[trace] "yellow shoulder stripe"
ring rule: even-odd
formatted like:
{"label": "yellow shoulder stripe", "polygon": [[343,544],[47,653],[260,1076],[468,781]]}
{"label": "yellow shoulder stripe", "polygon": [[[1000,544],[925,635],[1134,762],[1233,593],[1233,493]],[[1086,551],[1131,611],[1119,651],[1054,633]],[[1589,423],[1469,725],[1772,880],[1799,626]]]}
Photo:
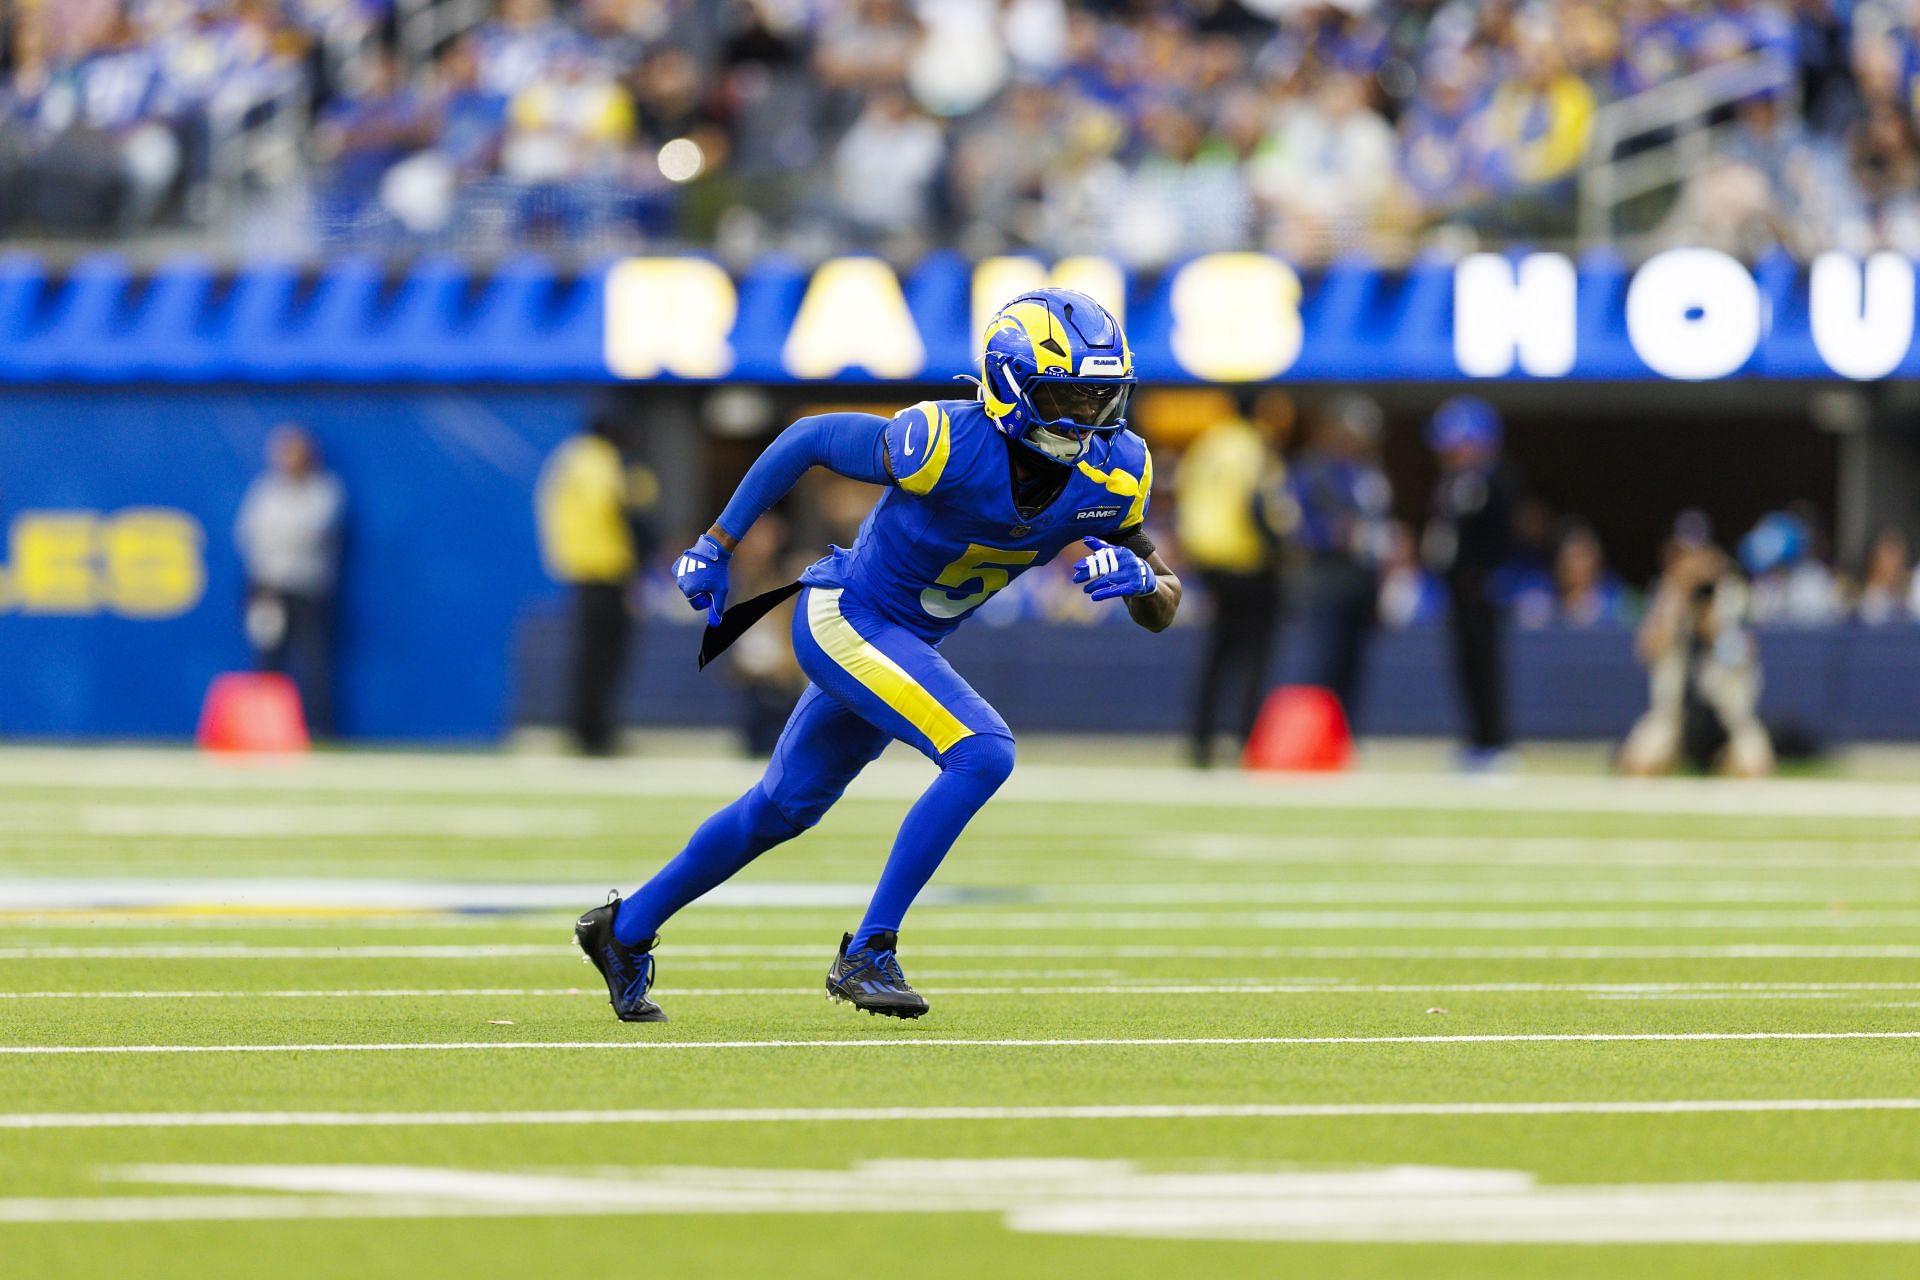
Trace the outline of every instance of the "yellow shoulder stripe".
{"label": "yellow shoulder stripe", "polygon": [[1137,492],[1124,524],[1138,524],[1144,517],[1144,512],[1149,499],[1153,478],[1153,463],[1150,451],[1144,454],[1142,473]]}
{"label": "yellow shoulder stripe", "polygon": [[1149,452],[1145,458],[1141,476],[1137,478],[1118,466],[1104,472],[1084,460],[1077,464],[1080,471],[1118,496],[1133,500],[1123,524],[1137,523],[1143,516],[1152,485],[1152,460]]}
{"label": "yellow shoulder stripe", "polygon": [[[922,447],[925,453],[925,460],[916,470],[896,477],[899,487],[914,495],[926,495],[938,484],[949,458],[951,443],[951,425],[947,413],[936,402],[921,402],[913,407],[928,424],[929,431]],[[912,446],[912,433],[910,425],[903,446],[903,453]]]}

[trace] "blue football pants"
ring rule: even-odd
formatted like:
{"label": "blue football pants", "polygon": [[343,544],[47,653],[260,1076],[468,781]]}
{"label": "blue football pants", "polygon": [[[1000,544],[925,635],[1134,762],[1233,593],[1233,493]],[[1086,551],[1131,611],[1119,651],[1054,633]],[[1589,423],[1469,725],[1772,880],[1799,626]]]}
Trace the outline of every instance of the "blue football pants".
{"label": "blue football pants", "polygon": [[1013,737],[999,714],[952,669],[933,644],[865,607],[840,588],[808,586],[800,595],[792,626],[795,655],[811,682],[791,715],[761,781],[701,825],[680,854],[623,903],[614,928],[621,941],[633,946],[653,936],[669,916],[731,877],[760,854],[817,824],[854,778],[893,738],[908,743],[935,762],[941,771],[907,813],[854,942],[859,946],[875,934],[893,932],[966,825],[1011,773],[1014,761]]}

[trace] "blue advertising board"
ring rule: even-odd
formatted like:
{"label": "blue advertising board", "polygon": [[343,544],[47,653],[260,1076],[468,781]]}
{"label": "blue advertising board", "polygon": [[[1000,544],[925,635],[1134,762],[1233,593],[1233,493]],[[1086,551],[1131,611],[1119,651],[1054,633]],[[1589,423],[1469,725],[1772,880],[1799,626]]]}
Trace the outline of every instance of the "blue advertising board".
{"label": "blue advertising board", "polygon": [[311,274],[286,263],[259,263],[226,275],[197,260],[176,260],[142,276],[114,256],[92,256],[57,274],[29,255],[0,256],[0,382],[605,382],[631,380],[860,383],[936,380],[969,368],[986,315],[1017,292],[1051,281],[1085,289],[1124,315],[1143,378],[1167,382],[1572,380],[1701,381],[1733,377],[1866,380],[1920,374],[1915,342],[1916,274],[1914,261],[1886,252],[1864,261],[1833,252],[1804,265],[1778,252],[1751,266],[1712,250],[1681,248],[1632,267],[1615,256],[1520,252],[1423,259],[1398,270],[1351,258],[1309,275],[1265,253],[1207,254],[1143,276],[1102,258],[969,260],[934,253],[902,273],[877,257],[844,257],[809,266],[775,254],[734,275],[704,256],[629,258],[569,274],[532,255],[480,273],[455,259],[428,256],[392,273],[372,259],[343,258]]}

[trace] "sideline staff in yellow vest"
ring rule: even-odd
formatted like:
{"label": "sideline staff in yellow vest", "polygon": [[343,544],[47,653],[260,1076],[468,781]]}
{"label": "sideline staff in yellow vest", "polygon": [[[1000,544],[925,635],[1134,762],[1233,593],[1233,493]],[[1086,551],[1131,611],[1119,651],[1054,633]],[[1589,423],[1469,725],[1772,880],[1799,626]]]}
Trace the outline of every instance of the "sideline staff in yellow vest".
{"label": "sideline staff in yellow vest", "polygon": [[622,456],[619,424],[602,415],[586,433],[567,440],[550,456],[539,479],[536,502],[542,557],[550,577],[573,586],[573,644],[568,713],[569,725],[580,751],[595,755],[611,754],[621,678],[629,651],[633,622],[626,597],[638,565],[650,555],[654,539],[649,516],[659,496],[658,480],[650,470]]}
{"label": "sideline staff in yellow vest", "polygon": [[1180,459],[1176,482],[1176,526],[1184,557],[1198,573],[1214,606],[1211,628],[1194,696],[1190,748],[1194,764],[1206,768],[1212,761],[1219,705],[1223,693],[1231,698],[1228,726],[1243,746],[1266,691],[1275,633],[1283,602],[1280,557],[1283,540],[1297,522],[1297,512],[1285,488],[1285,471],[1280,452],[1296,418],[1293,402],[1284,392],[1270,388],[1251,398],[1245,418],[1226,418],[1203,431]]}

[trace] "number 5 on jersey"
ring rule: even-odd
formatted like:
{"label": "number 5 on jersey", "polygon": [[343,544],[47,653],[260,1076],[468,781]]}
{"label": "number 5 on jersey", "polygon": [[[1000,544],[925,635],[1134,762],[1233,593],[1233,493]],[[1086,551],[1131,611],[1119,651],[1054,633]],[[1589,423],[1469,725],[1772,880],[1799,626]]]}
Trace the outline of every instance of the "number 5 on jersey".
{"label": "number 5 on jersey", "polygon": [[[1001,549],[970,543],[964,553],[942,570],[935,580],[938,585],[923,590],[920,597],[922,607],[929,615],[944,619],[957,617],[980,604],[1007,585],[1014,573],[1022,570],[1036,558],[1038,552]],[[954,595],[977,581],[978,589],[964,595]]]}

